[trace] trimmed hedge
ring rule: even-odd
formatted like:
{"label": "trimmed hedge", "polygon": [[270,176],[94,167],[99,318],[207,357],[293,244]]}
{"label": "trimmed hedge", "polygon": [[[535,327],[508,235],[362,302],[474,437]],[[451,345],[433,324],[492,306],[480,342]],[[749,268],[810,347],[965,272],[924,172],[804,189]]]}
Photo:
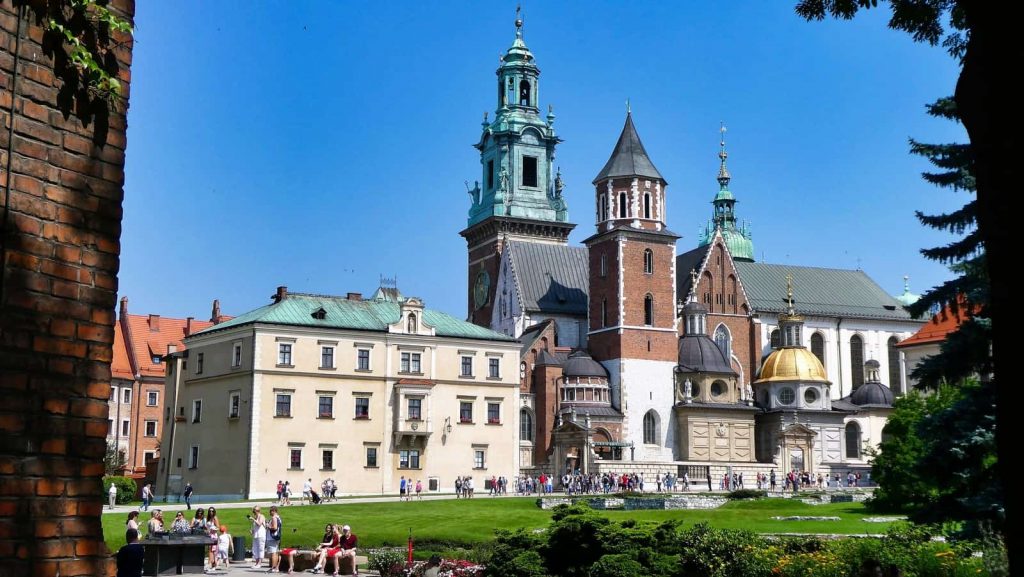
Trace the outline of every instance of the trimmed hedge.
{"label": "trimmed hedge", "polygon": [[112,476],[105,476],[102,480],[104,495],[108,495],[111,484],[117,485],[116,504],[124,504],[136,500],[139,491],[136,481],[130,477]]}

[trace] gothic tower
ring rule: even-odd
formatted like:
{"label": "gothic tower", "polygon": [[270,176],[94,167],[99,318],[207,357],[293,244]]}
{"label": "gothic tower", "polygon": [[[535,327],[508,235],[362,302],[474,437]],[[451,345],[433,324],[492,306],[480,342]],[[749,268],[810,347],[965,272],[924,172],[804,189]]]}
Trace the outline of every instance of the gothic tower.
{"label": "gothic tower", "polygon": [[720,230],[734,261],[754,262],[754,253],[751,232],[747,223],[739,224],[735,212],[736,199],[729,188],[731,177],[726,165],[727,152],[726,152],[724,136],[726,129],[723,124],[720,129],[721,135],[719,156],[720,160],[720,167],[717,178],[719,185],[719,191],[712,202],[714,209],[713,215],[701,232],[701,239],[698,246],[705,246],[711,244],[714,239],[716,231]]}
{"label": "gothic tower", "polygon": [[497,72],[497,109],[491,122],[485,112],[481,139],[475,146],[481,153],[482,177],[469,192],[472,202],[468,215],[468,226],[460,234],[466,239],[468,248],[468,299],[469,321],[482,326],[490,326],[499,262],[505,240],[520,240],[564,245],[575,225],[568,222],[566,204],[562,196],[563,185],[560,174],[554,167],[556,145],[561,141],[553,127],[555,116],[550,106],[546,117],[541,116],[539,106],[539,69],[532,54],[523,41],[523,21],[517,17],[515,41],[501,58]]}
{"label": "gothic tower", "polygon": [[595,179],[597,233],[584,241],[589,251],[589,350],[608,369],[615,403],[625,415],[624,427],[637,446],[637,459],[672,458],[673,435],[668,432],[673,401],[672,378],[676,363],[675,244],[679,237],[667,229],[665,221],[666,181],[650,160],[634,127],[631,113],[627,112],[625,124],[611,157]]}

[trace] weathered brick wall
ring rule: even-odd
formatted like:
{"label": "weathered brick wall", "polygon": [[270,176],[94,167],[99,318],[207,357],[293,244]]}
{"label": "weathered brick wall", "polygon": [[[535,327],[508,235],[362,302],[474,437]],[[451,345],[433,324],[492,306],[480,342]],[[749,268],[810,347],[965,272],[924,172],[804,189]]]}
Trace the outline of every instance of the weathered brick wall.
{"label": "weathered brick wall", "polygon": [[[61,83],[53,73],[54,62],[42,45],[45,21],[31,12],[19,25],[18,8],[9,0],[0,1],[0,192],[10,209],[0,213],[3,238],[3,291],[0,297],[0,558],[0,576],[104,575],[113,573],[99,520],[104,498],[101,482],[104,455],[121,223],[131,38],[116,38],[126,44],[115,51],[124,97],[110,113],[108,122],[83,123],[74,107],[66,117],[57,101]],[[135,12],[132,0],[112,0],[112,7],[130,20]],[[15,47],[20,28],[21,40],[15,74]],[[7,134],[13,121],[13,143]]]}

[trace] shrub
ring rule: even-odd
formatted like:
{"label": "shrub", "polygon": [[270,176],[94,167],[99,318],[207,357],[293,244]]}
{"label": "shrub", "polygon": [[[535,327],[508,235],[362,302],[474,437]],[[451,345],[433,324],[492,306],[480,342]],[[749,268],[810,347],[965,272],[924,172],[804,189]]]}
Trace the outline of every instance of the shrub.
{"label": "shrub", "polygon": [[520,575],[530,577],[542,577],[546,574],[542,556],[537,552],[543,548],[545,540],[542,536],[530,533],[523,529],[513,531],[497,530],[492,553],[486,563],[487,568],[484,574],[493,577],[503,577],[507,575]]}
{"label": "shrub", "polygon": [[726,497],[731,500],[756,499],[761,498],[766,496],[766,492],[762,490],[750,489],[741,489],[730,492]]}
{"label": "shrub", "polygon": [[681,531],[679,535],[680,557],[680,570],[678,574],[682,577],[770,577],[778,564],[779,549],[768,544],[764,539],[749,531],[742,531],[715,529],[704,523],[699,523],[691,528]]}
{"label": "shrub", "polygon": [[649,575],[643,566],[629,555],[623,554],[610,554],[600,557],[591,567],[589,573],[589,577],[635,577],[641,575]]}
{"label": "shrub", "polygon": [[393,549],[378,549],[370,552],[368,559],[368,566],[379,573],[381,577],[398,577],[403,575],[405,558],[397,551]]}
{"label": "shrub", "polygon": [[128,477],[114,476],[107,476],[102,479],[103,490],[105,494],[109,492],[109,489],[112,483],[117,486],[116,504],[122,504],[128,503],[136,499],[138,492],[138,488],[134,479]]}
{"label": "shrub", "polygon": [[587,575],[588,568],[602,556],[608,552],[605,548],[605,541],[599,537],[603,528],[611,524],[610,520],[597,514],[584,503],[575,503],[570,506],[561,505],[553,509],[552,522],[547,533],[547,546],[544,550],[545,566],[551,574],[563,577],[582,577]]}

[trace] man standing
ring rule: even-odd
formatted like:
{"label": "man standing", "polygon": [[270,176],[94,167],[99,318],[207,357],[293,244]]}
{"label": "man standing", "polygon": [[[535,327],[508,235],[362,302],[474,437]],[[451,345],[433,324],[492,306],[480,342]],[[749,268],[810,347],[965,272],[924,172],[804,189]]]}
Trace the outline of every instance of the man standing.
{"label": "man standing", "polygon": [[116,500],[117,492],[116,484],[112,481],[110,487],[108,491],[109,509],[113,509],[115,505]]}
{"label": "man standing", "polygon": [[144,563],[144,547],[138,542],[139,538],[139,531],[130,527],[126,532],[126,544],[119,550],[116,556],[117,572],[117,577],[139,577],[142,575]]}
{"label": "man standing", "polygon": [[400,501],[405,500],[406,495],[407,491],[407,482],[403,474],[400,479]]}
{"label": "man standing", "polygon": [[706,481],[707,479],[708,491],[712,491],[712,479],[710,471],[710,467],[709,466]]}
{"label": "man standing", "polygon": [[193,488],[190,482],[187,482],[184,490],[183,494],[187,507],[187,509],[191,510],[191,497],[193,493]]}

